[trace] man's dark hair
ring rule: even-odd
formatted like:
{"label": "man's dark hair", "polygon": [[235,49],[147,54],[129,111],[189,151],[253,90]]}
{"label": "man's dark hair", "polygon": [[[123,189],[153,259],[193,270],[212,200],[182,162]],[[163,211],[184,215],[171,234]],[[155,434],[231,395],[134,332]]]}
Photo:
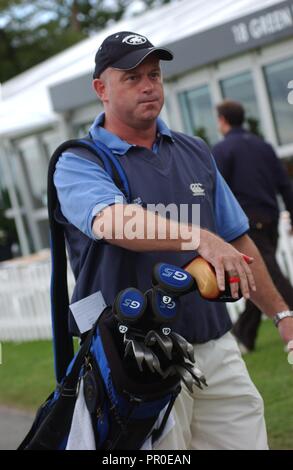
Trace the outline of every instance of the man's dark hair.
{"label": "man's dark hair", "polygon": [[245,112],[244,108],[240,102],[230,100],[226,100],[217,106],[218,117],[223,116],[230,126],[231,125],[232,127],[237,126],[242,126],[243,123],[245,118]]}

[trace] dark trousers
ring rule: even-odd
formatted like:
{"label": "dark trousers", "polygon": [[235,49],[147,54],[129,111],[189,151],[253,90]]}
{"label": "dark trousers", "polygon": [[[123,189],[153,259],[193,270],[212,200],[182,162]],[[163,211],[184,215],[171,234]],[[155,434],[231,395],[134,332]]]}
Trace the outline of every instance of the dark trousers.
{"label": "dark trousers", "polygon": [[[254,228],[250,230],[249,235],[256,245],[260,252],[263,258],[274,283],[281,294],[289,306],[290,309],[293,309],[293,288],[288,280],[283,275],[276,260],[276,253],[278,238],[278,232],[277,223],[268,225],[260,229]],[[245,310],[234,325],[232,330],[235,335],[248,349],[253,350],[255,346],[258,330],[261,320],[262,313],[251,301],[247,301]]]}

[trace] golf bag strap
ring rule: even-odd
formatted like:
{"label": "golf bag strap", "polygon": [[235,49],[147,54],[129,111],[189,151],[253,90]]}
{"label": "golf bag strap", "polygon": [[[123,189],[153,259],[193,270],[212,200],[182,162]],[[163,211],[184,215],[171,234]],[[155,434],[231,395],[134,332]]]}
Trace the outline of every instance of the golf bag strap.
{"label": "golf bag strap", "polygon": [[[81,369],[84,363],[86,357],[89,353],[92,339],[96,330],[97,322],[88,333],[77,355],[70,371],[63,381],[63,383],[57,386],[57,390],[59,390],[60,395],[51,411],[49,412],[51,421],[51,423],[53,418],[54,427],[65,424],[61,421],[65,419],[67,420],[69,425],[71,421],[71,416],[77,396],[77,387],[80,375]],[[43,409],[45,405],[43,405],[38,411],[37,415],[29,432],[21,444],[19,445],[18,450],[25,450],[28,445],[35,439],[38,451],[42,445],[45,446],[42,442],[42,435],[52,433],[52,425],[48,426],[44,420],[38,428],[39,417],[41,418]],[[46,400],[45,404],[49,403],[54,398],[54,391]],[[67,410],[69,412],[64,416],[63,410]]]}
{"label": "golf bag strap", "polygon": [[[77,383],[80,373],[81,368],[84,362],[85,357],[89,354],[92,339],[96,330],[98,320],[97,320],[91,330],[87,334],[83,343],[81,346],[70,371],[64,380],[62,385],[60,387],[60,392],[62,396],[70,396],[70,391],[73,391],[76,395],[76,389]],[[103,310],[110,309],[111,307],[107,307]]]}
{"label": "golf bag strap", "polygon": [[52,275],[51,280],[51,308],[54,350],[55,373],[58,384],[60,383],[65,375],[67,367],[73,357],[73,341],[68,326],[68,316],[69,300],[67,280],[67,262],[65,240],[63,226],[55,220],[55,213],[58,203],[57,191],[53,180],[57,162],[61,155],[68,149],[76,149],[78,156],[78,149],[84,149],[95,155],[98,164],[103,167],[112,178],[117,187],[122,191],[129,203],[131,199],[130,189],[127,178],[121,165],[118,160],[106,146],[100,142],[92,140],[89,135],[86,138],[69,140],[60,145],[55,151],[52,156],[49,164],[48,175],[48,211],[51,240]]}
{"label": "golf bag strap", "polygon": [[54,392],[52,392],[46,400],[46,401],[37,411],[35,418],[31,427],[29,431],[22,442],[19,445],[16,450],[25,450],[29,443],[30,443],[34,436],[36,431],[36,427],[43,410],[46,404],[47,404],[52,400],[54,396]]}

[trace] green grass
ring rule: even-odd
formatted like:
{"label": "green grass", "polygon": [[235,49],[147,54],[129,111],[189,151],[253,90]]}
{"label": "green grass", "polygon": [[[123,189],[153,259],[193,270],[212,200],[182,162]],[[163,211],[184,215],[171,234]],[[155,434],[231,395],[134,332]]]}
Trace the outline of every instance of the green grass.
{"label": "green grass", "polygon": [[0,367],[0,403],[30,410],[35,410],[54,388],[54,374],[52,354],[52,345],[50,341],[37,341],[25,343],[2,343],[2,364]]}
{"label": "green grass", "polygon": [[257,343],[257,349],[254,353],[244,356],[245,361],[251,377],[263,397],[265,405],[265,414],[269,439],[269,444],[271,449],[293,449],[293,369],[287,360],[287,355],[284,351],[282,342],[276,329],[270,321],[262,322]]}
{"label": "green grass", "polygon": [[[270,449],[293,449],[293,368],[289,365],[276,329],[271,322],[267,321],[262,323],[257,344],[257,351],[245,357],[246,364],[253,380],[264,399],[266,419],[269,437]],[[51,341],[39,341],[27,343],[2,343],[2,365],[0,365],[0,404],[34,411],[45,399],[54,388],[54,377]]]}
{"label": "green grass", "polygon": [[25,343],[2,343],[2,365],[0,365],[0,404],[28,410],[35,411],[53,390],[55,386],[52,341],[34,341]]}

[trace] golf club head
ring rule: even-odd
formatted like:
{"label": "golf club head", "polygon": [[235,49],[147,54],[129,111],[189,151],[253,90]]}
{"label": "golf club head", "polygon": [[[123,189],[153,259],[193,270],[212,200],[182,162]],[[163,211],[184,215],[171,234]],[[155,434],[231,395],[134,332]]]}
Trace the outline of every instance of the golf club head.
{"label": "golf club head", "polygon": [[191,393],[193,393],[193,385],[195,384],[199,386],[199,388],[203,388],[198,380],[195,381],[194,378],[190,372],[186,368],[181,365],[177,364],[174,364],[173,367],[176,373],[180,378],[186,386]]}
{"label": "golf club head", "polygon": [[133,357],[135,360],[140,371],[143,372],[142,364],[145,357],[144,351],[139,342],[135,340],[130,340],[126,345],[124,355],[124,359],[128,356]]}
{"label": "golf club head", "polygon": [[162,377],[163,376],[163,372],[161,368],[159,359],[158,358],[154,352],[149,349],[146,345],[142,344],[142,348],[144,352],[144,359],[150,371],[154,373],[155,372],[159,373]]}
{"label": "golf club head", "polygon": [[171,362],[172,358],[173,343],[172,341],[169,337],[162,334],[161,336],[159,332],[152,330],[147,333],[147,334],[145,338],[145,342],[146,346],[152,346],[156,344],[160,347],[162,351]]}
{"label": "golf club head", "polygon": [[127,330],[124,335],[123,340],[124,344],[126,345],[131,341],[133,341],[135,339],[133,334],[127,329]]}
{"label": "golf club head", "polygon": [[171,331],[170,336],[173,342],[174,347],[176,348],[178,353],[181,354],[187,359],[193,363],[195,362],[194,350],[192,345],[180,335],[178,333],[172,332]]}
{"label": "golf club head", "polygon": [[[185,362],[184,366],[190,373],[196,381],[200,382],[200,384],[202,384],[207,387],[208,385],[206,381],[206,379],[203,373],[198,367],[193,364],[187,363]],[[201,388],[202,388],[202,386],[198,387]]]}

